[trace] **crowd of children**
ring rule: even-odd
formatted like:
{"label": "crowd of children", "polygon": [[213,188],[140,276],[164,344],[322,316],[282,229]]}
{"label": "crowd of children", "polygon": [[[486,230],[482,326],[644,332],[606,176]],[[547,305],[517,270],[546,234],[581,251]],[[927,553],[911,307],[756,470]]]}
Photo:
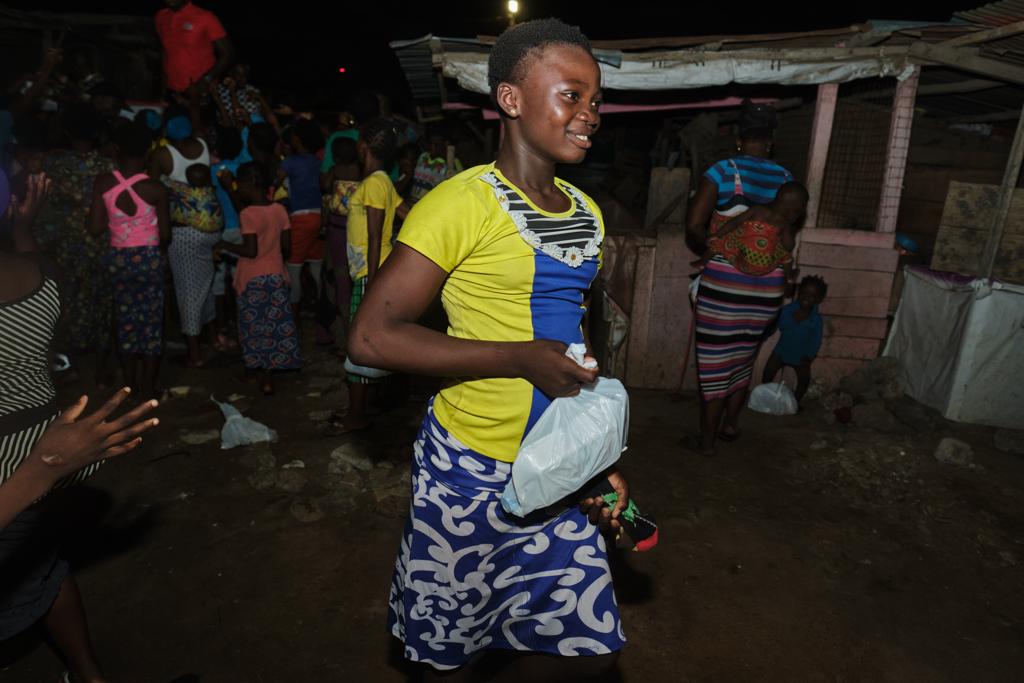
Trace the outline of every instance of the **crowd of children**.
{"label": "crowd of children", "polygon": [[[397,224],[416,200],[460,167],[447,141],[435,133],[421,149],[419,127],[393,116],[381,117],[377,97],[362,93],[352,99],[360,119],[347,112],[329,118],[282,107],[275,113],[260,90],[249,81],[249,67],[236,63],[207,94],[196,87],[171,97],[165,106],[131,111],[122,100],[100,87],[96,94],[65,92],[56,118],[29,103],[14,121],[11,139],[4,141],[4,169],[17,191],[29,177],[48,177],[53,187],[32,228],[41,251],[51,254],[74,286],[70,289],[69,324],[56,343],[78,366],[83,354],[99,351],[97,381],[108,384],[114,379],[105,358],[115,351],[124,381],[146,396],[161,397],[161,358],[183,345],[185,367],[200,368],[216,353],[240,353],[248,370],[258,371],[264,392],[273,392],[272,371],[301,368],[299,337],[304,318],[319,310],[312,326],[317,344],[344,343],[348,323],[375,272],[390,252]],[[339,413],[331,428],[342,432],[365,427],[360,398],[369,379],[352,375],[354,404],[351,420]],[[60,53],[48,53],[45,73],[59,70]],[[413,159],[406,174],[399,168],[399,151]],[[338,319],[334,335],[325,324]]]}

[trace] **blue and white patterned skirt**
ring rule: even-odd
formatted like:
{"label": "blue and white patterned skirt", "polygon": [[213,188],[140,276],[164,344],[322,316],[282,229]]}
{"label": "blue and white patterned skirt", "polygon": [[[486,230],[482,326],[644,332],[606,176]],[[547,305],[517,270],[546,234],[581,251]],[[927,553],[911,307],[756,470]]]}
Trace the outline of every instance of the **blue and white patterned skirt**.
{"label": "blue and white patterned skirt", "polygon": [[437,669],[455,669],[467,663],[475,653],[490,648],[573,656],[606,654],[620,649],[625,642],[609,569],[605,539],[575,506],[553,517],[519,519],[503,511],[499,498],[511,476],[511,465],[477,453],[454,438],[437,422],[430,408],[414,445],[411,512],[404,531],[391,589],[388,627],[392,634],[404,642],[406,659],[431,665]]}

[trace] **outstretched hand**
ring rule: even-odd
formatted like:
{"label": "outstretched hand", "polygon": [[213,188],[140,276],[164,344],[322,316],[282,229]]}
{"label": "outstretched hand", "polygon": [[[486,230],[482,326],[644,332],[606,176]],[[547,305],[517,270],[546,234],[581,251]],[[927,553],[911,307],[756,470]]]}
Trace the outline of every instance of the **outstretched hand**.
{"label": "outstretched hand", "polygon": [[117,391],[101,408],[86,416],[82,416],[88,404],[88,396],[83,396],[74,404],[53,421],[36,444],[30,455],[46,465],[54,481],[74,473],[101,460],[122,455],[138,447],[142,440],[140,435],[159,423],[158,419],[141,419],[158,406],[157,400],[150,400],[114,420],[106,421],[129,395],[130,391],[127,387]]}

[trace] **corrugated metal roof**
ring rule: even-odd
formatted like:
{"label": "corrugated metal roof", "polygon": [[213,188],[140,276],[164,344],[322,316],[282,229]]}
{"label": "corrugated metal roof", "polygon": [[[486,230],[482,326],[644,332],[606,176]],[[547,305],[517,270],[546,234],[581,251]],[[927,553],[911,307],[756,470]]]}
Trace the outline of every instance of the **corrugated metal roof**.
{"label": "corrugated metal roof", "polygon": [[[987,27],[997,27],[1024,20],[1024,0],[1004,0],[984,5],[975,9],[956,13],[954,18]],[[1018,35],[986,43],[980,46],[982,54],[1020,63],[1024,63],[1024,35]]]}

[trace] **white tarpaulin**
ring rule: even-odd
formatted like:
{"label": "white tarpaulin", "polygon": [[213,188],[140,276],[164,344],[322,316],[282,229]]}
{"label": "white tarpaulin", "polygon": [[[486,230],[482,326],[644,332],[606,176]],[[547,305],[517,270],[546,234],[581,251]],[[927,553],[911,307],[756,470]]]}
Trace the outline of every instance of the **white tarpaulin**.
{"label": "white tarpaulin", "polygon": [[931,271],[921,268],[906,268],[902,296],[883,355],[898,358],[902,364],[908,395],[928,406],[941,411],[946,418],[957,421],[1020,429],[1024,423],[1024,287]]}
{"label": "white tarpaulin", "polygon": [[[905,78],[913,69],[905,55],[886,57],[866,57],[858,59],[802,62],[773,58],[769,52],[762,56],[747,53],[728,58],[724,52],[702,58],[699,54],[679,52],[646,56],[642,54],[622,56],[621,66],[616,67],[601,63],[602,87],[615,90],[664,90],[697,88],[726,85],[731,83],[754,84],[809,85],[827,83],[841,83],[863,78],[886,77]],[[462,88],[482,94],[489,93],[487,74],[487,54],[464,52],[446,52],[443,56],[443,75],[456,79]]]}

